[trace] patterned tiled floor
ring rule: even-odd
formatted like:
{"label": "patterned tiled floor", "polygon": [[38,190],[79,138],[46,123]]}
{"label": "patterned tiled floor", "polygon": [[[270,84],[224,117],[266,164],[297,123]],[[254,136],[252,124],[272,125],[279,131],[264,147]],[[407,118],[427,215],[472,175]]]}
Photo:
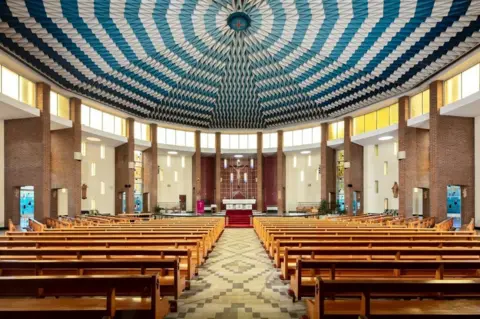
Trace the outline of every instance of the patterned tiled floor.
{"label": "patterned tiled floor", "polygon": [[207,261],[200,269],[198,278],[192,281],[190,291],[185,291],[179,301],[177,313],[170,314],[167,318],[229,319],[252,318],[300,318],[306,311],[304,303],[300,302],[293,303],[287,294],[288,285],[279,279],[279,272],[275,269],[256,235],[252,229],[226,229]]}

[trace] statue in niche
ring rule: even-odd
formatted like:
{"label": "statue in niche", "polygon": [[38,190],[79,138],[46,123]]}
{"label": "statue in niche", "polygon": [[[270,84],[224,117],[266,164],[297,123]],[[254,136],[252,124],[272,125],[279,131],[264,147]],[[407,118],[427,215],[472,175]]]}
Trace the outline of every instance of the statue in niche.
{"label": "statue in niche", "polygon": [[81,188],[82,198],[83,200],[87,199],[87,190],[88,186],[86,184],[82,184]]}
{"label": "statue in niche", "polygon": [[394,198],[398,198],[399,194],[399,187],[397,182],[394,182],[394,184],[392,188],[393,196]]}

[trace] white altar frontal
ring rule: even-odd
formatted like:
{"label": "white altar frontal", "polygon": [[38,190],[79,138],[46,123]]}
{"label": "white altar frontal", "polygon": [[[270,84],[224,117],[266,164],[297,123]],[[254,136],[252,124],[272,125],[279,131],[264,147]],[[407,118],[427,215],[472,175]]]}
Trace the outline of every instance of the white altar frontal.
{"label": "white altar frontal", "polygon": [[256,203],[256,199],[223,199],[222,203],[226,205],[226,209],[229,210],[252,210],[252,206]]}

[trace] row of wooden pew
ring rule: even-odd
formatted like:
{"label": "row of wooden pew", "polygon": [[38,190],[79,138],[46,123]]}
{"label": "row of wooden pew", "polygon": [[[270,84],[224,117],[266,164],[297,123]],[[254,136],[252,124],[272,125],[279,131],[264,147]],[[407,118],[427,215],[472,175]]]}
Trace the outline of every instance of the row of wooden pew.
{"label": "row of wooden pew", "polygon": [[[335,317],[348,318],[394,318],[409,318],[409,316],[436,317],[440,314],[447,317],[480,315],[480,238],[474,230],[462,231],[449,231],[442,227],[410,228],[406,225],[386,224],[384,219],[367,216],[354,217],[349,216],[338,219],[265,218],[254,218],[254,229],[284,280],[289,280],[290,288],[289,293],[294,301],[306,297],[315,299],[307,299],[308,318],[315,319]],[[433,303],[439,303],[438,307],[431,308]],[[405,299],[416,299],[407,303]]]}
{"label": "row of wooden pew", "polygon": [[[177,300],[184,290],[190,288],[190,281],[198,272],[198,268],[207,258],[224,229],[224,218],[183,218],[141,221],[127,219],[120,222],[118,217],[112,217],[113,222],[106,222],[91,224],[66,225],[62,222],[55,223],[51,221],[39,231],[22,232],[18,231],[8,231],[0,240],[0,279],[10,286],[18,285],[18,289],[0,289],[0,318],[4,315],[33,315],[46,316],[60,314],[66,309],[80,314],[92,311],[91,316],[115,316],[115,314],[132,313],[137,310],[144,315],[138,318],[162,318],[170,311],[177,311]],[[68,277],[80,282],[91,283],[78,285],[69,284]],[[77,304],[78,296],[99,298],[83,298]],[[23,307],[32,299],[32,307]],[[32,220],[31,224],[41,224]],[[14,306],[8,306],[14,300]]]}

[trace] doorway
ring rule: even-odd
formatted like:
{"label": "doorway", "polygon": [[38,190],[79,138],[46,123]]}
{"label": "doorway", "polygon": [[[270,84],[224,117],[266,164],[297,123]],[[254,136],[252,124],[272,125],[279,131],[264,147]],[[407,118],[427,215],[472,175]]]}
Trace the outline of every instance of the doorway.
{"label": "doorway", "polygon": [[19,191],[20,211],[20,226],[23,230],[23,228],[28,228],[28,219],[30,218],[34,219],[35,203],[34,186],[22,186],[17,190]]}
{"label": "doorway", "polygon": [[353,191],[352,208],[353,214],[354,216],[359,215],[360,215],[361,209],[361,192],[357,191]]}
{"label": "doorway", "polygon": [[461,226],[462,203],[461,194],[461,186],[457,185],[447,185],[447,218],[453,218],[454,224],[453,222],[455,228],[460,228]]}

